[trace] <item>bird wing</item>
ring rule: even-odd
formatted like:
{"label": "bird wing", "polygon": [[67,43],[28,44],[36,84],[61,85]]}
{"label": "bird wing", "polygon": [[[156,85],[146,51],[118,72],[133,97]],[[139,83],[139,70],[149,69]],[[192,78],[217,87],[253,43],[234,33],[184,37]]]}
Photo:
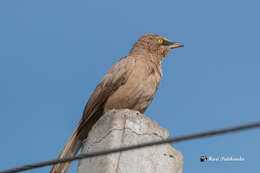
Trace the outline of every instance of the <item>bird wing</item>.
{"label": "bird wing", "polygon": [[[135,65],[135,59],[131,57],[124,57],[119,60],[108,72],[101,81],[95,89],[93,93],[89,99],[86,105],[84,110],[83,115],[79,124],[79,131],[86,126],[92,126],[95,122],[103,113],[104,105],[109,97],[110,96],[121,86],[125,84],[128,78],[133,70],[133,66]],[[95,119],[91,122],[90,119]]]}

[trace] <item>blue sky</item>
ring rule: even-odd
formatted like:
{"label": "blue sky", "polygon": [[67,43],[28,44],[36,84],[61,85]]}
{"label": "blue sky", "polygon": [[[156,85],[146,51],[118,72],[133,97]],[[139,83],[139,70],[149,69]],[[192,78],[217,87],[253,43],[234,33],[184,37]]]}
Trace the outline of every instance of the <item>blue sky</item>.
{"label": "blue sky", "polygon": [[[139,1],[135,0],[129,1],[77,1],[59,0],[55,1],[19,0],[14,1],[2,0],[0,4],[0,132],[1,139],[0,148],[0,170],[40,161],[56,158],[74,129],[81,116],[85,104],[96,85],[112,65],[121,57],[125,56],[134,43],[142,34],[149,33],[161,34],[171,40],[183,42],[186,47],[175,50],[168,55],[163,64],[163,78],[156,96],[153,102],[145,114],[169,130],[171,137],[229,126],[259,121],[260,111],[260,82],[259,78],[260,70],[260,58],[259,45],[260,37],[259,8],[260,2],[255,0],[243,1],[215,1],[197,0],[178,1],[174,0],[156,1],[151,0]],[[259,153],[260,139],[259,130],[252,130],[239,133],[180,143],[173,145],[184,154],[184,173],[193,172],[234,172],[238,173],[251,172],[259,172]],[[200,163],[198,158],[202,155],[217,157],[221,156],[244,157],[245,162],[216,162]],[[49,172],[50,166],[28,172],[42,173]],[[74,163],[70,172],[74,172],[78,163]]]}

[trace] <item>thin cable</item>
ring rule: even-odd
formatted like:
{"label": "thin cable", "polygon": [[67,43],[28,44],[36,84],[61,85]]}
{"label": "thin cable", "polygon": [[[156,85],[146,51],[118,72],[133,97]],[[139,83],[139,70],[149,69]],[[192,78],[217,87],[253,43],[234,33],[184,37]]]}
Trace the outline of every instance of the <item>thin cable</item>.
{"label": "thin cable", "polygon": [[187,135],[174,138],[171,138],[163,140],[151,142],[135,145],[118,148],[110,149],[102,151],[92,152],[76,155],[78,156],[52,160],[46,161],[27,165],[15,168],[8,169],[6,170],[0,171],[0,173],[11,173],[24,171],[42,167],[56,164],[61,163],[88,158],[96,157],[110,154],[120,152],[132,150],[151,146],[164,144],[173,143],[190,140],[195,139],[223,134],[233,132],[245,130],[255,128],[259,128],[260,126],[260,122],[255,122],[257,123],[253,123],[229,128],[225,128],[217,130],[210,131],[192,134],[191,135]]}

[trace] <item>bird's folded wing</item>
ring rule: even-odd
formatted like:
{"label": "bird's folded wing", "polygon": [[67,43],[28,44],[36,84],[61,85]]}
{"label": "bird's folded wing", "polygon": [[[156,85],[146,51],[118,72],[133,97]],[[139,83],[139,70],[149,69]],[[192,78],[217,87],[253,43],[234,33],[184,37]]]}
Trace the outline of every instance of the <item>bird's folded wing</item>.
{"label": "bird's folded wing", "polygon": [[131,57],[125,57],[121,59],[120,59],[109,71],[95,89],[93,93],[89,99],[84,111],[83,114],[82,118],[79,124],[79,129],[83,128],[86,124],[89,119],[96,115],[96,113],[101,111],[103,108],[109,96],[110,96],[121,86],[125,84],[133,69],[135,65],[135,59]]}

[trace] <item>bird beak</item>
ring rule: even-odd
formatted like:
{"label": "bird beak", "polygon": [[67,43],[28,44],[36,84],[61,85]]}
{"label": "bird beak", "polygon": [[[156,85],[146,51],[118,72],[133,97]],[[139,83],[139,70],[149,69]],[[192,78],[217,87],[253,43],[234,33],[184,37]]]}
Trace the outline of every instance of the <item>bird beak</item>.
{"label": "bird beak", "polygon": [[169,48],[172,49],[180,47],[184,47],[184,44],[176,42],[171,42],[173,43],[169,45]]}

